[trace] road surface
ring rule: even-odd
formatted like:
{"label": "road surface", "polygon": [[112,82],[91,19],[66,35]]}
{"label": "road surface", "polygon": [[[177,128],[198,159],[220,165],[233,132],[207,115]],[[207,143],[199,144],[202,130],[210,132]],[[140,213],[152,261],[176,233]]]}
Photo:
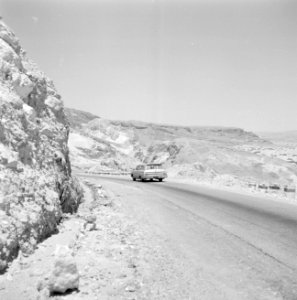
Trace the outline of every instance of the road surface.
{"label": "road surface", "polygon": [[169,182],[133,182],[130,178],[106,177],[91,175],[85,175],[94,181],[102,184],[105,188],[110,190],[120,199],[126,211],[141,223],[146,224],[160,241],[170,257],[174,257],[176,266],[180,269],[183,276],[174,280],[176,288],[187,289],[184,299],[297,299],[297,206],[282,203],[260,198],[218,190],[214,190],[193,185]]}

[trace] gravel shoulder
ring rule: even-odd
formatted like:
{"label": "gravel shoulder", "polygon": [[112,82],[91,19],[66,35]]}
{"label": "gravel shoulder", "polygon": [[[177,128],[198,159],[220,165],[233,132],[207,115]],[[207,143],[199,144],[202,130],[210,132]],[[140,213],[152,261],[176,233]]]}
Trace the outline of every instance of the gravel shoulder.
{"label": "gravel shoulder", "polygon": [[[130,189],[125,191],[116,186],[116,188],[101,189],[101,195],[95,200],[93,190],[97,188],[98,180],[87,179],[95,185],[91,188],[84,184],[85,196],[85,202],[81,205],[77,214],[73,215],[65,215],[64,221],[59,225],[59,232],[41,243],[32,255],[26,257],[21,254],[10,266],[6,273],[0,276],[0,299],[7,300],[16,300],[49,299],[49,295],[44,288],[53,264],[55,248],[59,245],[65,245],[73,250],[80,277],[79,290],[60,295],[51,295],[50,299],[161,299],[195,299],[190,296],[197,288],[192,279],[194,274],[185,272],[187,268],[191,269],[186,260],[175,251],[175,245],[170,245],[156,228],[152,228],[149,221],[145,217],[145,213],[138,216],[136,211],[130,211],[131,207],[125,205],[126,198],[136,193]],[[90,215],[96,216],[96,230],[88,222]]]}

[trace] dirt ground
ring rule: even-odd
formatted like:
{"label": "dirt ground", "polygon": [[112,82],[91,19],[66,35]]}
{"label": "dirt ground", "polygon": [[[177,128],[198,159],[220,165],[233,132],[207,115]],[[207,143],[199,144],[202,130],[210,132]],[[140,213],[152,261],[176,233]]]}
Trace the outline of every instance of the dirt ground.
{"label": "dirt ground", "polygon": [[[0,276],[0,300],[17,300],[48,299],[47,294],[42,288],[53,264],[53,254],[57,245],[67,245],[74,250],[75,257],[78,267],[80,278],[79,290],[62,295],[52,295],[49,299],[163,299],[191,299],[189,291],[196,287],[191,285],[191,279],[184,287],[179,284],[181,278],[187,276],[183,271],[185,266],[175,264],[179,261],[184,264],[183,260],[177,260],[172,251],[167,251],[168,244],[144,222],[140,222],[133,214],[128,212],[121,202],[120,196],[108,190],[105,198],[94,201],[92,190],[84,184],[85,194],[85,201],[81,206],[77,214],[72,216],[66,216],[59,229],[59,233],[42,242],[31,256],[27,257],[20,255],[11,265],[5,274]],[[96,230],[89,230],[84,226],[89,215],[96,215]],[[185,277],[183,282],[188,282]]]}

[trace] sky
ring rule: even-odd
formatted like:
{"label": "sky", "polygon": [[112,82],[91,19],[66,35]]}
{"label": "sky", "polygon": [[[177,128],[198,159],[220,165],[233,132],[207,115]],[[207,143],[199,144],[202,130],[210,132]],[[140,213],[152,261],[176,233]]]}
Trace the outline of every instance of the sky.
{"label": "sky", "polygon": [[134,120],[181,125],[204,126],[233,126],[252,131],[280,131],[297,130],[297,0],[108,0],[0,0],[0,14],[5,22],[15,31],[27,53],[54,82],[66,106],[87,111],[107,119]]}

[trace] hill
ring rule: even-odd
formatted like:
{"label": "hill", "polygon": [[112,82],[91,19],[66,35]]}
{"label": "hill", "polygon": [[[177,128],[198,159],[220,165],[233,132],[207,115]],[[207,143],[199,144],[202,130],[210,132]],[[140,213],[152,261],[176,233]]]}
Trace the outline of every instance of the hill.
{"label": "hill", "polygon": [[64,111],[69,123],[72,128],[79,128],[83,125],[89,122],[94,119],[99,118],[99,117],[88,112],[85,112],[81,111],[71,108],[65,108]]}
{"label": "hill", "polygon": [[[267,149],[279,149],[272,142],[262,138],[255,134],[239,128],[215,127],[188,127],[149,123],[134,121],[113,121],[100,118],[94,118],[72,129],[69,141],[71,158],[74,166],[78,169],[96,172],[117,170],[128,171],[139,163],[155,162],[164,164],[171,177],[190,178],[202,182],[226,185],[248,185],[252,183],[279,184],[292,184],[296,174],[295,166],[281,157],[270,155]],[[86,112],[75,111],[76,116]]]}

